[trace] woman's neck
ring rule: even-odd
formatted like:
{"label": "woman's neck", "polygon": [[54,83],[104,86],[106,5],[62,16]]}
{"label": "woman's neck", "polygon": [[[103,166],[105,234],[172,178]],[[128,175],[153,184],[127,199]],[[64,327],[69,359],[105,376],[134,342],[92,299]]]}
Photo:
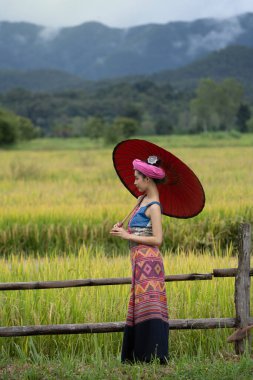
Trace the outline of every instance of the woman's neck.
{"label": "woman's neck", "polygon": [[159,193],[157,188],[155,184],[153,185],[155,186],[150,186],[146,191],[145,199],[146,198],[148,200],[155,199],[159,199]]}

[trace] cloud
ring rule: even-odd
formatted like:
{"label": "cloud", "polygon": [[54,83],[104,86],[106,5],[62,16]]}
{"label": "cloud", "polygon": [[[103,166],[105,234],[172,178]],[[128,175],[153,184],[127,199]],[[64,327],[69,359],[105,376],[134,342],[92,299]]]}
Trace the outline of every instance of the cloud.
{"label": "cloud", "polygon": [[14,39],[19,43],[23,45],[27,43],[27,39],[24,35],[20,34],[16,34],[15,36],[14,34]]}
{"label": "cloud", "polygon": [[227,0],[213,0],[208,2],[204,0],[179,0],[175,1],[161,0],[88,0],[0,0],[0,20],[15,21],[26,21],[46,26],[60,27],[77,25],[89,21],[98,21],[110,26],[125,28],[137,25],[151,23],[165,23],[171,21],[183,20],[188,21],[200,18],[214,17],[219,18],[225,18],[249,11],[253,11],[253,4],[252,0],[240,0],[235,1]]}
{"label": "cloud", "polygon": [[61,28],[49,27],[42,27],[38,35],[38,37],[45,41],[45,42],[50,41],[57,37],[61,30]]}
{"label": "cloud", "polygon": [[245,31],[241,26],[239,19],[236,17],[227,20],[223,23],[218,25],[220,26],[215,31],[215,26],[213,27],[214,29],[205,35],[196,34],[190,36],[188,43],[188,52],[187,52],[189,56],[195,56],[198,51],[204,51],[202,50],[211,51],[221,49],[228,45],[229,43],[234,41],[236,37],[237,37]]}

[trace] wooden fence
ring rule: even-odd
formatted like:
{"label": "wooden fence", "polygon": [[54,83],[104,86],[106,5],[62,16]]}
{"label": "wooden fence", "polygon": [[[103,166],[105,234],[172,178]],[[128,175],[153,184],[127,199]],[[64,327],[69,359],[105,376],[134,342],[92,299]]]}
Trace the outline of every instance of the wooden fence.
{"label": "wooden fence", "polygon": [[[188,281],[211,280],[215,277],[235,277],[235,292],[234,296],[235,308],[235,318],[214,318],[192,319],[169,319],[169,330],[196,329],[237,328],[237,331],[230,336],[228,341],[234,342],[236,354],[242,354],[246,349],[250,351],[251,345],[250,329],[253,324],[253,318],[250,318],[250,278],[253,274],[253,269],[250,268],[251,236],[251,225],[246,223],[239,226],[238,247],[239,247],[238,268],[222,269],[213,269],[213,273],[198,273],[169,275],[165,277],[165,282],[178,281]],[[22,326],[0,327],[0,337],[9,337],[39,335],[68,334],[91,333],[123,332],[125,326],[125,322],[111,322],[107,323],[71,324]],[[131,284],[131,278],[108,278],[104,279],[85,279],[61,281],[31,282],[0,283],[0,291],[8,291],[34,289],[45,289],[74,287]]]}

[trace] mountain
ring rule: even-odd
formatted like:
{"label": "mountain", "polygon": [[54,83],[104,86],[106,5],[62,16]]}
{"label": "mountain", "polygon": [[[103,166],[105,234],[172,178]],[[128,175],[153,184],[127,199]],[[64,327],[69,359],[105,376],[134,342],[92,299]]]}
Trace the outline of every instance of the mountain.
{"label": "mountain", "polygon": [[61,71],[53,70],[32,70],[28,71],[6,70],[0,70],[0,92],[6,92],[15,88],[23,88],[35,92],[59,92],[72,89],[82,89],[89,90],[102,89],[106,88],[108,90],[115,85],[123,84],[126,82],[134,84],[147,81],[158,85],[169,84],[180,90],[188,88],[192,89],[196,87],[200,79],[208,77],[217,81],[230,77],[234,78],[241,82],[244,86],[246,94],[253,98],[253,48],[238,46],[231,46],[209,54],[207,57],[197,60],[193,63],[179,69],[173,70],[167,70],[154,74],[138,76],[133,76],[96,81],[86,81],[79,77]]}
{"label": "mountain", "polygon": [[45,27],[24,22],[20,23],[0,22],[0,69],[25,70],[52,69],[61,71],[90,80],[120,77],[130,75],[142,75],[154,73],[163,70],[180,68],[206,56],[211,52],[219,50],[231,45],[239,45],[253,48],[253,13],[247,13],[239,16],[222,20],[218,19],[202,19],[190,22],[172,22],[165,24],[150,24],[126,29],[112,28],[96,22],[89,22],[78,26],[58,29]]}
{"label": "mountain", "polygon": [[229,77],[233,77],[242,83],[246,89],[251,90],[251,94],[253,94],[253,48],[251,48],[240,46],[229,46],[227,48],[211,53],[206,57],[198,60],[191,64],[176,70],[168,70],[150,76],[149,79],[157,83],[162,83],[169,82],[178,88],[195,87],[200,79],[209,77],[217,81],[222,80]]}
{"label": "mountain", "polygon": [[62,91],[74,88],[74,89],[83,88],[88,86],[89,82],[81,78],[68,73],[57,70],[30,70],[26,71],[10,70],[0,70],[0,92],[6,92],[15,88],[23,88],[30,91],[39,92],[43,92]]}

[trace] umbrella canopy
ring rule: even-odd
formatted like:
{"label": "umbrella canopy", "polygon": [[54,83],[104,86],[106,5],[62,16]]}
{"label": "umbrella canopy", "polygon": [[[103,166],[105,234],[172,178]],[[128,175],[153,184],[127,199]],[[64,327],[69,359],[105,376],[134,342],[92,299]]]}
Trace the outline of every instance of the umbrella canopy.
{"label": "umbrella canopy", "polygon": [[115,169],[120,179],[126,188],[136,197],[140,196],[141,194],[134,184],[135,179],[134,175],[133,162],[134,159],[139,159],[143,161],[147,160],[149,156],[157,156],[160,160],[160,165],[164,170],[166,174],[165,183],[158,183],[157,186],[159,193],[160,201],[162,205],[162,214],[179,218],[189,218],[195,216],[201,212],[205,203],[205,196],[203,188],[199,180],[192,170],[178,158],[164,149],[148,141],[137,139],[121,141],[113,150],[113,161]]}

